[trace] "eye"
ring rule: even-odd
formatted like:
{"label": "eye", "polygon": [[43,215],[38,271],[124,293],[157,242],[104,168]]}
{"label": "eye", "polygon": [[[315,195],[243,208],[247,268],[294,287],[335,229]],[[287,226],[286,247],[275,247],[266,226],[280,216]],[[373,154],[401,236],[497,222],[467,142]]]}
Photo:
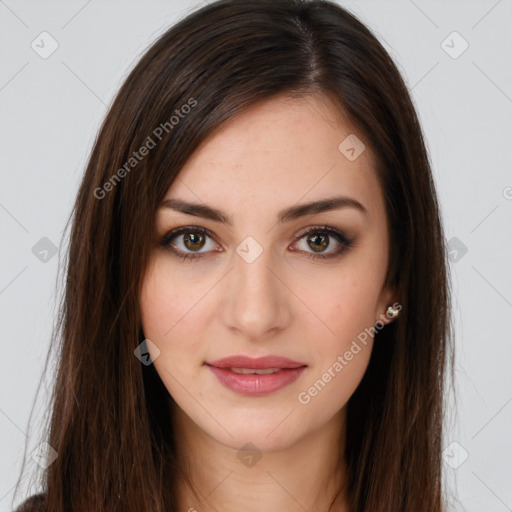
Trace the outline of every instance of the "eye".
{"label": "eye", "polygon": [[[309,230],[297,237],[298,242],[304,240],[306,256],[313,259],[321,259],[332,258],[340,255],[354,245],[355,240],[349,238],[342,232],[334,228],[327,226],[315,227]],[[326,253],[325,250],[332,247],[336,248]],[[334,244],[330,241],[333,239],[336,240]],[[313,252],[308,252],[308,249],[312,249]]]}
{"label": "eye", "polygon": [[[160,240],[160,245],[166,248],[175,256],[183,260],[205,257],[205,253],[213,251],[219,251],[218,246],[213,240],[213,236],[209,231],[204,228],[196,226],[185,226],[169,232]],[[333,258],[340,255],[355,244],[355,239],[350,239],[341,231],[335,228],[326,226],[312,228],[296,237],[296,243],[304,240],[305,247],[298,250],[304,252],[307,257],[314,259],[320,258],[322,259]],[[336,249],[326,253],[325,250],[334,246]],[[207,246],[210,239],[210,247]],[[291,250],[297,251],[297,247]],[[313,253],[307,250],[312,249]],[[334,244],[330,241],[334,239]]]}
{"label": "eye", "polygon": [[[207,246],[207,239],[213,239],[209,232],[209,231],[203,228],[192,226],[178,228],[168,233],[161,239],[160,244],[170,250],[177,257],[184,260],[191,258],[201,257],[202,252],[208,252],[212,250],[216,250],[217,245],[215,243],[204,251],[200,252],[200,250]],[[174,239],[178,239],[178,244],[174,243]]]}

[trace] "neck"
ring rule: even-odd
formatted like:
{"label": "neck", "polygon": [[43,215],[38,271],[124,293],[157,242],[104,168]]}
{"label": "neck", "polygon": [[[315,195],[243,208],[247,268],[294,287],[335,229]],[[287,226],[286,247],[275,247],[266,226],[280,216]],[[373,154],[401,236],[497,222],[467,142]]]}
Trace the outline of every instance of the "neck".
{"label": "neck", "polygon": [[319,430],[308,434],[293,444],[280,449],[261,453],[242,452],[238,449],[218,442],[203,431],[180,410],[174,414],[173,424],[178,448],[178,457],[190,482],[177,481],[179,510],[205,512],[238,512],[242,510],[249,512],[275,512],[285,510],[292,512],[314,511],[319,512],[347,512],[347,472],[344,457],[345,435],[345,409],[343,409]]}

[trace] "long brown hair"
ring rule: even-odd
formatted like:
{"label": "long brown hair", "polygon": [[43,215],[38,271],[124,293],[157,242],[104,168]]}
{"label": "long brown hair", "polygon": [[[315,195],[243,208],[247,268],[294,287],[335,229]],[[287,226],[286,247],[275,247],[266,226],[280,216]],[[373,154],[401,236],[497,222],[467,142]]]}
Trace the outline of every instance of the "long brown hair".
{"label": "long brown hair", "polygon": [[298,98],[317,93],[329,96],[360,132],[376,156],[378,177],[385,199],[391,238],[387,281],[396,287],[402,310],[399,318],[378,332],[367,372],[348,404],[345,456],[348,463],[351,511],[356,512],[442,512],[445,495],[441,456],[447,370],[453,378],[453,351],[447,259],[439,207],[422,131],[406,85],[390,56],[372,33],[351,14],[333,2],[317,0],[219,0],[193,12],[159,37],[131,71],[113,102],[95,141],[74,207],[65,273],[65,290],[54,332],[53,348],[58,354],[57,375],[49,409],[48,430],[43,437],[59,455],[41,477],[49,512],[94,511],[153,512],[176,511],[175,481],[182,476],[169,415],[170,396],[152,365],[145,366],[133,353],[143,339],[139,306],[139,291],[154,238],[155,211],[188,158],[220,125],[256,103],[284,93]]}

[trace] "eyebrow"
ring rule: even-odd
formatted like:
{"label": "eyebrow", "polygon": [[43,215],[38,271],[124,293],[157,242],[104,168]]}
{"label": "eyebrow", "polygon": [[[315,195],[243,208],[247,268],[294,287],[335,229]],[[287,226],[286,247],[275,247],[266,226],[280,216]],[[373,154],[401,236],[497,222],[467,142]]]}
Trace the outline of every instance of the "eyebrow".
{"label": "eyebrow", "polygon": [[[368,210],[358,201],[352,198],[344,196],[335,196],[323,199],[296,205],[285,209],[278,212],[278,223],[294,220],[307,215],[319,213],[342,208],[353,208],[368,216]],[[187,214],[205,218],[232,226],[232,218],[228,215],[220,210],[200,203],[193,203],[174,198],[169,198],[162,202],[160,208],[167,208]]]}

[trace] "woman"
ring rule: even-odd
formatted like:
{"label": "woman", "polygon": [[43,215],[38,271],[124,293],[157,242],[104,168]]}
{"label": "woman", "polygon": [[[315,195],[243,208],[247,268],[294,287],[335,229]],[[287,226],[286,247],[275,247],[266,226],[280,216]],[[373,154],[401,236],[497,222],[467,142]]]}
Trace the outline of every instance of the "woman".
{"label": "woman", "polygon": [[159,511],[303,510],[349,512],[444,511],[442,456],[445,378],[452,355],[449,290],[440,212],[422,132],[406,86],[389,55],[363,24],[335,3],[315,0],[220,0],[195,11],[161,36],[149,49],[125,81],[107,115],[94,146],[75,204],[66,273],[66,290],[57,327],[62,341],[50,420],[48,464],[42,482],[45,492],[26,501],[18,510]]}

